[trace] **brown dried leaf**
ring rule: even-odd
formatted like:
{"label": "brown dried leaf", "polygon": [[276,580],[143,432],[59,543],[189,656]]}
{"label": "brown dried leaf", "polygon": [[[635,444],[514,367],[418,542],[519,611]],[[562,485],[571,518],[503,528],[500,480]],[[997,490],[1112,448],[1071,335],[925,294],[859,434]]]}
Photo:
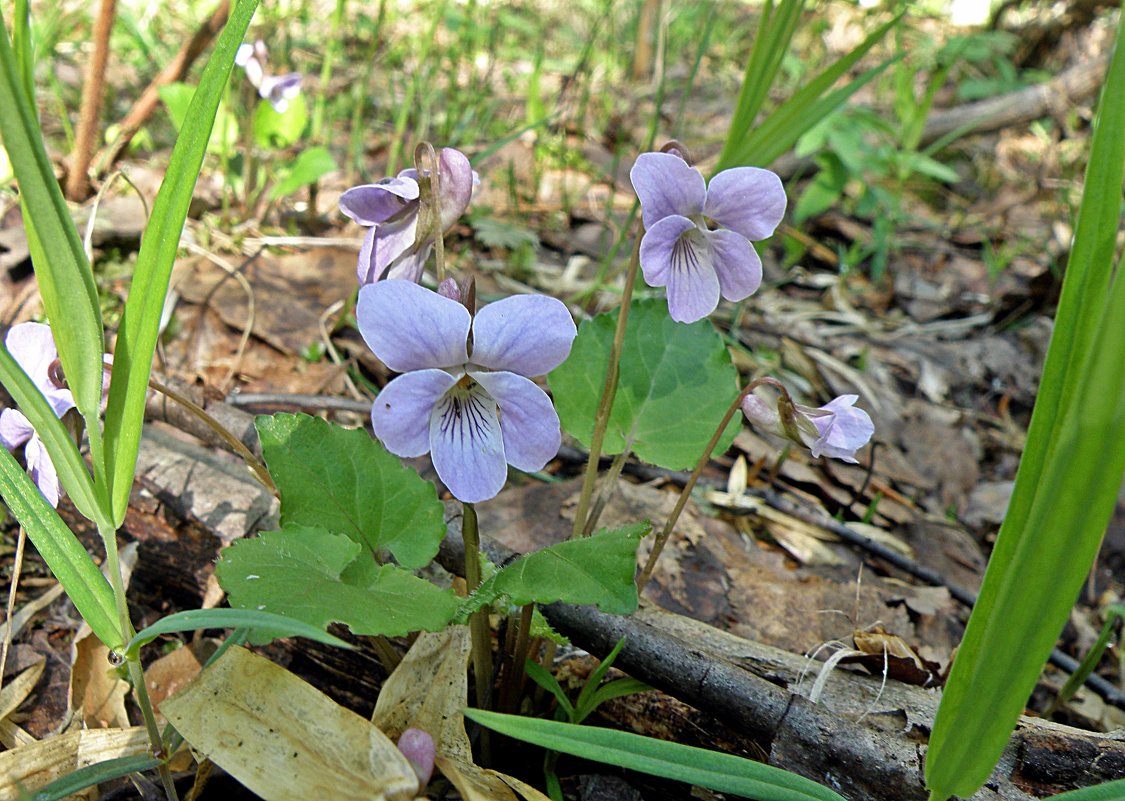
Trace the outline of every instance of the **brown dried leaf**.
{"label": "brown dried leaf", "polygon": [[142,726],[125,729],[77,730],[0,753],[0,801],[17,801],[25,791],[34,791],[63,776],[85,767],[111,759],[144,754],[149,750],[148,736]]}
{"label": "brown dried leaf", "polygon": [[364,798],[373,801],[404,801],[416,797],[418,780],[408,760],[378,728],[272,662],[239,647],[232,647],[181,691],[163,702],[161,711],[191,745],[267,801],[306,801],[310,798]]}

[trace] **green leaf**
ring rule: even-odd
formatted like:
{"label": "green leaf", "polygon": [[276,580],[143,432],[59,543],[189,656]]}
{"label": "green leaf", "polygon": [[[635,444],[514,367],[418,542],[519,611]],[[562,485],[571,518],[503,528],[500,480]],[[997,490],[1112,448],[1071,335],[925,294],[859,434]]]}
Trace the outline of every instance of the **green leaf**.
{"label": "green leaf", "polygon": [[[238,141],[238,122],[225,103],[221,102],[216,113],[214,126],[208,141],[207,152],[221,155],[230,151]],[[180,82],[174,82],[160,87],[158,91],[162,100],[167,108],[173,125],[178,133],[188,116],[191,102],[194,96],[194,90],[190,85]]]}
{"label": "green leaf", "polygon": [[255,110],[252,125],[255,140],[260,147],[271,149],[281,149],[293,145],[300,139],[309,119],[307,104],[303,94],[299,94],[290,100],[284,113],[276,111],[270,103],[265,101],[259,102]]}
{"label": "green leaf", "polygon": [[652,529],[649,523],[639,523],[611,530],[602,530],[590,537],[566,541],[523,556],[485,580],[465,603],[459,614],[459,619],[467,619],[468,615],[504,596],[514,605],[560,602],[579,605],[595,605],[608,614],[629,614],[636,610],[638,599],[634,578],[636,571],[636,552],[640,539]]}
{"label": "green leaf", "polygon": [[263,455],[270,473],[280,491],[282,525],[296,524],[320,527],[346,535],[372,552],[388,549],[402,566],[413,568],[422,567],[433,558],[446,531],[443,508],[432,483],[423,480],[362,429],[347,429],[308,415],[280,414],[256,419]]}
{"label": "green leaf", "polygon": [[[738,376],[721,337],[707,319],[687,325],[671,320],[663,300],[634,301],[630,309],[621,358],[619,385],[605,438],[604,454],[618,454],[631,441],[633,453],[645,461],[672,470],[686,469],[696,462],[736,396]],[[563,428],[587,447],[590,443],[619,310],[582,322],[568,360],[547,377]],[[741,422],[733,420],[715,450],[723,452],[733,440]]]}
{"label": "green leaf", "polygon": [[92,520],[98,520],[100,501],[89,472],[70,434],[54,412],[40,390],[24,372],[7,349],[4,341],[0,338],[0,381],[8,391],[25,415],[46,447],[63,486],[80,512]]}
{"label": "green leaf", "polygon": [[327,174],[337,169],[338,166],[329,151],[325,147],[317,146],[302,151],[284,171],[283,176],[271,190],[270,197],[275,200],[288,196],[304,186],[314,183]]}
{"label": "green leaf", "polygon": [[528,659],[525,663],[525,670],[528,676],[539,686],[553,695],[560,708],[569,719],[573,720],[575,711],[565,691],[551,672],[534,660]]}
{"label": "green leaf", "polygon": [[[118,525],[123,521],[133,483],[148,386],[160,323],[172,268],[184,224],[220,102],[237,52],[259,0],[239,0],[233,8],[204,71],[175,145],[143,237],[130,290],[118,332],[108,404],[105,415],[105,453],[112,495],[113,522]],[[101,353],[97,357],[99,399],[101,387]]]}
{"label": "green leaf", "polygon": [[23,526],[32,542],[83,618],[102,642],[111,649],[121,647],[123,640],[112,589],[82,545],[43,496],[24,470],[5,448],[0,447],[0,494],[14,517]]}
{"label": "green leaf", "polygon": [[1117,780],[1055,795],[1050,797],[1055,801],[1125,801],[1125,780]]}
{"label": "green leaf", "polygon": [[347,625],[356,635],[402,636],[419,630],[436,631],[450,623],[459,606],[451,590],[443,590],[395,565],[377,565],[358,543],[345,535],[331,533],[321,528],[290,524],[280,531],[264,533],[255,538],[241,540],[224,550],[215,570],[224,589],[228,592],[232,606],[273,612],[323,628],[333,621]]}
{"label": "green leaf", "polygon": [[78,769],[52,782],[27,797],[32,801],[59,801],[74,795],[87,788],[135,773],[140,773],[155,768],[161,764],[161,760],[149,756],[138,755],[110,759]]}
{"label": "green leaf", "polygon": [[166,616],[136,634],[127,645],[126,652],[131,656],[161,635],[175,633],[208,629],[245,628],[252,630],[252,639],[262,643],[261,633],[268,633],[268,640],[289,637],[302,637],[337,647],[351,649],[350,644],[324,631],[322,627],[318,627],[288,616],[258,610],[235,608],[217,608],[211,609],[188,610]]}
{"label": "green leaf", "polygon": [[10,43],[4,22],[0,20],[0,124],[0,132],[20,187],[22,216],[43,302],[58,349],[61,361],[79,411],[89,420],[96,419],[101,399],[102,378],[103,333],[99,302],[92,272],[44,146],[37,114],[31,102],[21,70],[29,65],[19,63]]}
{"label": "green leaf", "polygon": [[934,798],[971,795],[987,778],[999,758],[1088,573],[1116,501],[1125,468],[1125,449],[1106,445],[1125,441],[1125,345],[1119,322],[1125,318],[1125,280],[1112,274],[1125,162],[1125,28],[1119,27],[1114,53],[1102,92],[1076,232],[1042,379],[1013,495],[937,714],[927,756],[926,777]]}
{"label": "green leaf", "polygon": [[465,717],[502,734],[552,750],[661,777],[705,787],[714,791],[736,794],[761,801],[844,801],[842,796],[811,780],[784,770],[736,756],[612,730],[470,709],[465,709]]}
{"label": "green leaf", "polygon": [[167,109],[174,128],[179,132],[188,116],[190,104],[194,94],[194,89],[188,84],[181,82],[172,82],[159,87],[158,92],[161,99]]}
{"label": "green leaf", "polygon": [[490,580],[496,590],[510,598],[513,604],[562,602],[576,605],[596,604],[601,611],[612,614],[631,614],[637,607],[637,593],[634,578],[636,570],[636,551],[640,541],[651,529],[651,525],[645,522],[610,530],[602,530],[590,537],[565,541],[524,556],[502,569]]}

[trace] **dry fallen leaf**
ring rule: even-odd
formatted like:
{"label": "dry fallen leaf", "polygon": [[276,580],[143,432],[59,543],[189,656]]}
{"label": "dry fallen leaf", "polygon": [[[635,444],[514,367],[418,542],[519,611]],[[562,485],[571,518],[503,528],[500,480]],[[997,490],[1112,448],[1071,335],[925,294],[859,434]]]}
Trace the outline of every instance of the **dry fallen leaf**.
{"label": "dry fallen leaf", "polygon": [[306,801],[311,798],[362,798],[371,801],[407,801],[415,797],[419,783],[410,762],[378,728],[274,663],[239,647],[232,647],[179,693],[164,700],[160,710],[193,747],[267,801]]}
{"label": "dry fallen leaf", "polygon": [[74,642],[68,704],[70,712],[78,718],[86,728],[124,728],[130,725],[125,707],[125,700],[130,688],[129,684],[121,678],[109,661],[109,649],[96,637],[88,626],[83,624]]}
{"label": "dry fallen leaf", "polygon": [[0,801],[15,801],[20,798],[22,791],[34,791],[63,776],[85,767],[116,758],[141,755],[148,752],[149,744],[147,734],[142,726],[123,729],[78,730],[23,746],[0,754]]}

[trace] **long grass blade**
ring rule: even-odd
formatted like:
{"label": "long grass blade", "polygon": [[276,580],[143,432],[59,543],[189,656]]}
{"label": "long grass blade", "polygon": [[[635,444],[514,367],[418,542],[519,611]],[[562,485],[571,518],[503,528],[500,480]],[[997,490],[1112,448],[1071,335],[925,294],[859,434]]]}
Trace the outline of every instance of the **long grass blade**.
{"label": "long grass blade", "polygon": [[467,718],[505,735],[556,751],[700,786],[720,792],[732,793],[763,801],[845,801],[839,794],[804,777],[764,764],[735,756],[612,730],[470,709],[463,712]]}
{"label": "long grass blade", "polygon": [[160,760],[150,756],[138,755],[107,760],[77,770],[58,779],[29,796],[30,801],[60,801],[90,787],[134,773],[143,772],[154,768],[161,764]]}
{"label": "long grass blade", "polygon": [[258,0],[238,0],[202,76],[174,148],[143,239],[114,354],[114,367],[105,421],[106,456],[109,469],[113,518],[117,526],[124,519],[137,459],[146,396],[165,297],[183,226],[225,85],[232,68],[235,54],[258,4]]}
{"label": "long grass blade", "polygon": [[80,412],[88,419],[95,418],[101,401],[103,338],[100,307],[92,273],[44,146],[36,113],[27,91],[28,43],[21,42],[22,58],[17,59],[4,24],[0,18],[0,126],[0,132],[19,185],[24,224],[45,310],[50,321],[64,371]]}
{"label": "long grass blade", "polygon": [[971,795],[988,777],[1014,727],[1092,563],[1125,473],[1125,403],[1125,344],[1119,323],[1125,318],[1125,281],[1112,278],[1125,156],[1125,30],[1119,27],[1116,45],[1102,93],[1075,238],[1044,373],[1012,499],[936,718],[925,771],[933,799]]}
{"label": "long grass blade", "polygon": [[116,648],[123,644],[114,597],[110,586],[82,545],[43,496],[12,455],[0,446],[0,494],[14,517],[24,528],[32,542],[83,618],[107,647]]}

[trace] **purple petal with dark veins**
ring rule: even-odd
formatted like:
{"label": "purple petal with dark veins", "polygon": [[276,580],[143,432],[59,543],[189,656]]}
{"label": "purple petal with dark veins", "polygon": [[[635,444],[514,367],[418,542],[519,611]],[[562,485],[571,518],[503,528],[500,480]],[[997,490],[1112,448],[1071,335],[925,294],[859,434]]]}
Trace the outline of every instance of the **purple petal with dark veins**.
{"label": "purple petal with dark veins", "polygon": [[489,304],[478,311],[473,322],[474,349],[471,357],[472,363],[496,370],[505,370],[529,377],[545,375],[566,360],[577,332],[570,313],[562,302],[552,297],[537,295],[517,295]]}
{"label": "purple petal with dark veins", "polygon": [[430,451],[430,421],[431,415],[440,398],[457,382],[458,378],[438,368],[407,373],[396,378],[387,384],[373,402],[371,417],[375,435],[392,454],[407,458],[420,456]]}
{"label": "purple petal with dark veins", "polygon": [[398,372],[435,368],[456,368],[467,363],[466,341],[469,332],[470,316],[464,306],[411,282],[402,280],[387,280],[364,286],[360,289],[356,315],[359,329],[368,346],[389,368]]}
{"label": "purple petal with dark veins", "polygon": [[650,229],[660,220],[673,215],[690,216],[702,213],[707,192],[704,178],[699,171],[691,167],[681,158],[675,154],[651,152],[640,154],[629,173],[635,191],[640,201],[645,228]]}
{"label": "purple petal with dark veins", "polygon": [[463,502],[474,503],[494,498],[503,487],[507,476],[507,464],[496,403],[479,384],[469,389],[457,387],[442,395],[430,418],[430,435],[431,457],[438,476],[454,496]]}
{"label": "purple petal with dark veins", "polygon": [[529,472],[541,470],[557,454],[561,442],[560,423],[550,398],[530,379],[508,372],[470,372],[469,376],[483,386],[499,406],[502,437],[506,461],[518,469]]}
{"label": "purple petal with dark veins", "polygon": [[647,230],[641,242],[639,253],[640,264],[645,280],[650,286],[661,287],[668,283],[672,257],[680,239],[689,232],[696,230],[696,225],[686,217],[672,216],[660,220]]}

